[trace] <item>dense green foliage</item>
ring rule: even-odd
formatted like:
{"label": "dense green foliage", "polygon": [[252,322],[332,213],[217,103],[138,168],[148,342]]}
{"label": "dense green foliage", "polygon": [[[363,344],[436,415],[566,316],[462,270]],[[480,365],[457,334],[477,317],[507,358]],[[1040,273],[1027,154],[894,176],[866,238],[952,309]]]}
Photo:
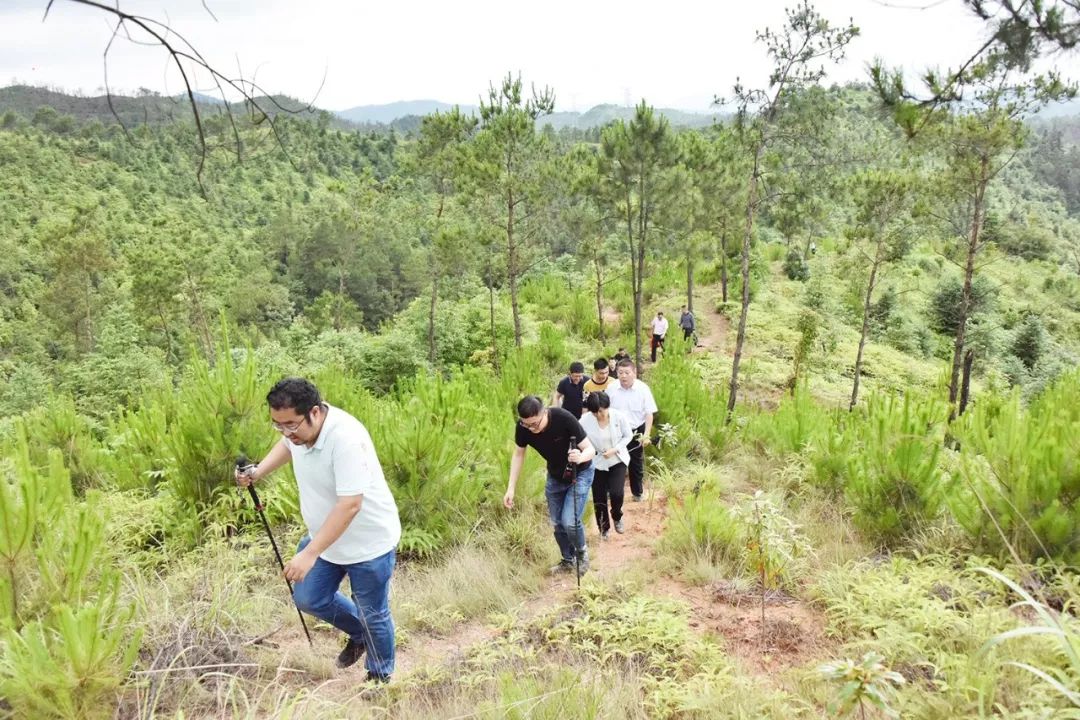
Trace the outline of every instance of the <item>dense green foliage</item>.
{"label": "dense green foliage", "polygon": [[[212,153],[199,196],[191,125],[185,119],[139,126],[129,142],[118,128],[44,109],[0,122],[0,447],[3,459],[0,489],[0,711],[58,717],[99,715],[135,663],[158,663],[136,655],[142,639],[123,625],[133,611],[149,626],[152,572],[188,583],[186,563],[230,542],[246,549],[261,532],[230,474],[237,453],[258,457],[274,442],[263,393],[282,374],[304,374],[369,428],[402,516],[402,558],[441,569],[478,551],[544,563],[534,539],[542,504],[540,464],[531,452],[520,490],[526,521],[501,512],[516,400],[528,392],[546,397],[571,360],[591,361],[639,338],[654,307],[669,312],[691,299],[709,345],[701,352],[670,331],[664,355],[645,374],[661,409],[663,445],[649,450],[651,473],[666,499],[668,523],[659,547],[670,563],[700,579],[722,576],[759,592],[763,619],[767,592],[804,592],[814,530],[788,516],[817,506],[883,561],[836,564],[813,588],[849,655],[875,650],[915,686],[896,691],[898,707],[919,717],[969,717],[983,699],[1020,714],[1035,706],[1017,679],[1000,669],[979,676],[978,647],[1012,625],[999,588],[964,570],[944,600],[934,584],[947,560],[908,560],[927,548],[986,553],[988,564],[1080,561],[1080,414],[1080,227],[1068,123],[1005,144],[1027,144],[990,184],[980,269],[968,291],[950,264],[964,265],[950,214],[965,201],[939,177],[949,149],[928,143],[904,169],[902,210],[876,215],[880,195],[843,190],[868,183],[851,156],[888,169],[904,143],[859,86],[802,88],[779,98],[786,134],[814,129],[836,156],[807,158],[795,146],[755,145],[761,178],[774,176],[792,205],[774,204],[741,234],[748,145],[732,127],[676,131],[642,103],[633,117],[586,137],[543,130],[546,96],[527,101],[511,75],[475,122],[457,112],[429,116],[404,137],[333,128],[325,117],[277,119],[282,144],[242,122],[240,156]],[[561,652],[607,671],[636,673],[643,706],[656,716],[708,717],[732,695],[731,718],[768,706],[777,718],[802,716],[824,701],[746,690],[718,647],[692,636],[678,608],[625,591],[593,588],[564,615],[539,620],[466,658],[472,682],[495,698],[492,715],[535,694],[573,690],[574,683],[552,669],[550,653]],[[469,596],[460,577],[448,585],[469,601],[406,605],[410,628],[429,630],[513,602]],[[747,241],[746,345],[734,414],[724,408],[742,279],[734,269],[740,240]],[[970,379],[968,412],[952,418],[942,380],[962,326]],[[298,516],[296,486],[285,469],[263,491],[272,525],[290,534]],[[217,609],[177,632],[183,641],[206,646],[225,610]],[[753,467],[737,492],[718,466],[740,456]],[[246,555],[223,561],[207,557],[244,579],[252,572]],[[1018,642],[1013,661],[1037,662],[1036,644]],[[856,357],[865,386],[860,404],[851,389]],[[232,600],[243,591],[215,584],[204,592]],[[163,632],[148,641],[159,656],[171,647]],[[836,161],[829,182],[807,168]],[[1074,670],[1054,659],[1047,670],[1067,679]],[[599,690],[588,696],[595,715],[608,698]],[[207,119],[213,138],[225,137],[221,118]],[[498,579],[507,586],[514,562],[503,562]]]}

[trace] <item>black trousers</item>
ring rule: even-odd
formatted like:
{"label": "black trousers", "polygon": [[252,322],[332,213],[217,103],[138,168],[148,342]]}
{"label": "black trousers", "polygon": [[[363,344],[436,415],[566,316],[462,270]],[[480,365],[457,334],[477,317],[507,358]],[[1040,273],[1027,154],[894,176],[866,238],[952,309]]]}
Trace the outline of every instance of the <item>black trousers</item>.
{"label": "black trousers", "polygon": [[651,350],[651,358],[652,362],[656,362],[657,348],[663,348],[664,344],[664,337],[656,334],[652,335]]}
{"label": "black trousers", "polygon": [[[630,481],[630,485],[631,493],[635,496],[640,498],[643,494],[644,462],[644,448],[639,440],[632,440],[628,447],[630,457],[630,461],[628,470]],[[643,436],[645,429],[645,423],[634,429],[635,435]]]}
{"label": "black trousers", "polygon": [[683,328],[684,336],[684,341],[690,338],[694,331],[692,328]]}
{"label": "black trousers", "polygon": [[[595,469],[592,490],[595,515],[600,532],[605,533],[609,531],[613,522],[621,521],[624,498],[624,490],[627,465],[620,463],[606,470]],[[609,502],[610,504],[610,518],[609,515]]]}

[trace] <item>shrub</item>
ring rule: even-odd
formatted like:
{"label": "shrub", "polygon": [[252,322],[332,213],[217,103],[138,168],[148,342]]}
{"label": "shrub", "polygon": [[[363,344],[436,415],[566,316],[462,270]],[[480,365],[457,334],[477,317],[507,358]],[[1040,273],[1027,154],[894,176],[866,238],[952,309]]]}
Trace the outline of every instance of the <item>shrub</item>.
{"label": "shrub", "polygon": [[546,321],[540,324],[539,333],[539,349],[546,363],[553,368],[568,367],[570,361],[568,357],[564,334],[553,324]]}
{"label": "shrub", "polygon": [[964,450],[960,472],[966,487],[958,489],[958,498],[953,504],[953,514],[981,547],[1003,554],[1006,541],[1025,559],[1047,556],[1072,563],[1080,561],[1080,464],[1075,451],[1075,441],[1080,435],[1080,406],[1074,401],[1080,391],[1080,372],[1073,371],[1047,390],[1025,410],[1016,391],[1003,403],[981,402],[965,415],[957,431]]}
{"label": "shrub", "polygon": [[714,492],[704,491],[687,496],[680,509],[673,508],[669,516],[668,526],[659,545],[659,552],[681,560],[680,566],[703,559],[713,566],[725,566],[734,569],[739,565],[743,543],[739,525],[726,504]]}
{"label": "shrub", "polygon": [[864,422],[858,427],[858,443],[848,462],[845,496],[854,509],[854,522],[871,540],[892,547],[936,517],[943,504],[942,474],[937,461],[943,441],[943,430],[946,413],[943,404],[930,399],[915,399],[909,394],[903,398],[872,396],[866,406]]}
{"label": "shrub", "polygon": [[804,259],[801,253],[795,248],[791,248],[788,252],[784,260],[783,269],[788,279],[804,282],[808,280],[810,276],[810,271],[809,266]]}
{"label": "shrub", "polygon": [[5,376],[0,382],[0,416],[14,415],[24,412],[48,399],[51,393],[50,380],[44,371],[29,362],[23,361],[14,365],[9,374],[7,371],[10,366],[2,368]]}
{"label": "shrub", "polygon": [[1043,352],[1046,342],[1046,334],[1042,322],[1036,314],[1028,314],[1020,324],[1016,331],[1011,349],[1012,353],[1018,358],[1028,370],[1034,368]]}
{"label": "shrub", "polygon": [[[935,329],[948,335],[954,335],[960,322],[963,287],[961,279],[955,275],[949,275],[940,281],[931,298],[930,310],[931,322]],[[977,314],[990,311],[995,291],[991,282],[982,275],[976,275],[973,281],[971,304],[968,313],[969,318]]]}
{"label": "shrub", "polygon": [[26,426],[35,430],[28,438],[31,460],[38,466],[47,466],[49,454],[55,449],[60,450],[75,492],[81,493],[92,487],[99,486],[104,480],[100,445],[97,438],[101,430],[98,423],[78,412],[72,399],[65,396],[58,396],[32,408],[22,419]]}
{"label": "shrub", "polygon": [[816,403],[805,388],[797,388],[793,397],[784,400],[774,413],[760,412],[750,417],[744,431],[745,437],[759,447],[766,449],[777,455],[783,456],[801,452],[809,446],[818,446],[826,440],[834,423],[828,411]]}
{"label": "shrub", "polygon": [[105,501],[98,496],[79,503],[72,495],[71,482],[58,451],[51,452],[45,471],[32,465],[25,428],[20,428],[15,454],[9,461],[0,489],[0,557],[7,571],[0,574],[0,689],[4,708],[21,717],[50,718],[103,718],[112,716],[112,695],[127,676],[139,647],[139,633],[129,634],[126,623],[131,614],[118,602],[120,577],[106,554],[103,516],[92,507]]}
{"label": "shrub", "polygon": [[[840,652],[858,654],[874,649],[885,655],[886,663],[908,680],[897,692],[895,708],[903,718],[961,718],[984,716],[988,707],[1007,717],[1053,717],[1048,709],[1047,692],[1023,672],[1002,672],[999,661],[1007,659],[1047,666],[1053,657],[1053,643],[1043,638],[1018,639],[998,648],[989,656],[979,651],[994,635],[1014,629],[1018,622],[1003,588],[973,570],[982,561],[975,557],[968,564],[954,556],[924,555],[914,558],[896,554],[890,557],[869,559],[827,569],[816,579],[814,591],[828,615],[829,634],[844,641]],[[1041,710],[1030,715],[1009,712],[1027,704]]]}
{"label": "shrub", "polygon": [[681,352],[671,352],[650,371],[649,385],[653,392],[663,422],[675,426],[681,439],[685,439],[695,430],[709,441],[711,451],[717,456],[723,452],[729,438],[730,428],[724,423],[726,412],[725,397],[722,388],[711,387],[704,383],[700,372],[691,357]]}

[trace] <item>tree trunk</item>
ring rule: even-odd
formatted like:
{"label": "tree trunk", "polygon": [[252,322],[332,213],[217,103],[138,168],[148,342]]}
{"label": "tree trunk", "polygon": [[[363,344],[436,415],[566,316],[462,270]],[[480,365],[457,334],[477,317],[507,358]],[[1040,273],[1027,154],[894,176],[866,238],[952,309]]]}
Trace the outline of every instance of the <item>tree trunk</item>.
{"label": "tree trunk", "polygon": [[722,297],[722,302],[726,304],[728,301],[728,284],[727,261],[726,253],[721,262],[721,275]]}
{"label": "tree trunk", "polygon": [[158,307],[158,315],[161,321],[162,332],[165,336],[167,346],[166,351],[166,356],[169,361],[179,360],[174,355],[174,350],[172,341],[170,328],[164,311],[160,305]]}
{"label": "tree trunk", "polygon": [[646,187],[644,181],[644,173],[642,173],[639,185],[639,193],[640,203],[637,252],[637,272],[636,305],[635,320],[638,348],[638,362],[637,371],[639,376],[642,372],[640,348],[641,340],[641,310],[643,303],[643,284],[645,268],[646,237],[648,223],[647,208],[648,204],[645,195]]}
{"label": "tree trunk", "polygon": [[506,228],[507,238],[507,272],[513,318],[515,347],[521,348],[522,344],[522,335],[516,282],[517,268],[517,250],[514,239],[514,208],[513,191],[509,189],[507,197],[507,224]]}
{"label": "tree trunk", "polygon": [[862,361],[868,332],[873,290],[876,282],[876,276],[880,262],[882,248],[880,240],[872,267],[864,299],[863,316],[860,338],[854,370],[853,388],[848,410],[852,412],[857,403],[861,372]]}
{"label": "tree trunk", "polygon": [[187,280],[188,294],[196,326],[199,336],[202,341],[204,352],[209,360],[214,354],[213,340],[208,325],[200,300],[197,285],[191,275],[190,269],[185,268],[185,272]]}
{"label": "tree trunk", "polygon": [[337,300],[334,305],[333,324],[334,329],[340,331],[343,325],[341,315],[343,302],[345,295],[344,271],[339,268],[339,276]]}
{"label": "tree trunk", "polygon": [[722,302],[726,304],[728,301],[728,282],[727,263],[728,259],[726,249],[726,239],[727,235],[726,228],[726,221],[721,224],[721,275],[722,297]]}
{"label": "tree trunk", "polygon": [[428,324],[428,333],[429,361],[434,365],[437,355],[437,351],[435,333],[435,326],[436,310],[438,291],[438,276],[436,275],[432,280],[431,296],[429,305]]}
{"label": "tree trunk", "polygon": [[492,346],[492,357],[493,367],[496,375],[500,374],[500,366],[497,339],[495,315],[494,289],[490,271],[489,272],[489,281],[488,285],[489,293],[489,306],[490,326]]}
{"label": "tree trunk", "polygon": [[959,413],[961,416],[965,412],[969,399],[971,374],[974,356],[974,351],[971,349],[966,349],[963,365],[961,391],[959,407]]}
{"label": "tree trunk", "polygon": [[626,217],[631,274],[632,290],[634,309],[635,346],[635,365],[639,375],[642,369],[641,358],[641,295],[639,290],[638,271],[637,267],[633,223],[633,213],[630,192],[626,191]]}
{"label": "tree trunk", "polygon": [[979,182],[974,199],[961,302],[961,312],[954,342],[954,351],[950,375],[949,394],[950,413],[949,420],[952,421],[958,414],[957,404],[959,391],[961,369],[966,337],[966,326],[971,308],[973,278],[975,270],[975,260],[978,252],[983,219],[983,214],[986,190],[990,180],[989,173],[989,160],[983,157]]}
{"label": "tree trunk", "polygon": [[602,294],[603,284],[603,275],[599,255],[595,255],[593,259],[596,281],[595,293],[598,316],[599,339],[601,343],[606,343],[606,338],[603,313],[603,298]]}
{"label": "tree trunk", "polygon": [[441,225],[441,219],[445,209],[446,195],[442,190],[444,184],[440,183],[440,189],[439,202],[436,214],[436,226],[432,244],[433,275],[431,297],[429,309],[428,326],[429,361],[434,365],[437,355],[437,349],[435,335],[435,323],[439,278],[440,263],[436,262],[438,254],[437,246],[438,240],[438,235]]}
{"label": "tree trunk", "polygon": [[95,341],[93,311],[93,278],[89,275],[87,279],[86,298],[86,326],[87,344],[86,348],[88,352],[94,351]]}
{"label": "tree trunk", "polygon": [[730,423],[736,402],[738,386],[738,375],[742,351],[745,339],[750,293],[749,265],[753,226],[757,199],[757,191],[761,157],[764,151],[764,142],[758,144],[755,152],[753,169],[749,181],[745,224],[741,255],[741,276],[742,280],[741,309],[738,326],[726,412],[725,423]]}
{"label": "tree trunk", "polygon": [[690,313],[694,312],[693,303],[694,279],[695,264],[692,257],[688,252],[687,261],[687,308]]}

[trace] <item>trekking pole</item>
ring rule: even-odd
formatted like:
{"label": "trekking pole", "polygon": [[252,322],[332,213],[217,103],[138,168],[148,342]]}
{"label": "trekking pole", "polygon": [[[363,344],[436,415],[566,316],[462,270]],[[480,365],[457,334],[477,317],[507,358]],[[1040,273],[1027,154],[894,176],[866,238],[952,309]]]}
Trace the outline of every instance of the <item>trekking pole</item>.
{"label": "trekking pole", "polygon": [[[570,475],[571,483],[570,489],[573,500],[575,516],[574,538],[575,556],[575,571],[577,587],[580,590],[581,573],[580,568],[581,548],[577,548],[577,540],[580,534],[580,517],[578,511],[576,499],[577,464],[568,461],[567,470]],[[576,436],[570,436],[570,450],[572,451],[576,446]]]}
{"label": "trekking pole", "polygon": [[[264,507],[252,483],[248,483],[247,489],[264,527],[271,544],[280,569],[284,572],[284,563],[264,512]],[[297,611],[299,619],[310,647],[313,647],[313,642],[305,620],[302,613],[296,604],[293,594],[293,587],[291,581],[283,575],[289,591],[289,596]],[[244,455],[240,455],[236,461],[236,469],[243,474],[249,474],[256,467],[248,462],[248,458]]]}

